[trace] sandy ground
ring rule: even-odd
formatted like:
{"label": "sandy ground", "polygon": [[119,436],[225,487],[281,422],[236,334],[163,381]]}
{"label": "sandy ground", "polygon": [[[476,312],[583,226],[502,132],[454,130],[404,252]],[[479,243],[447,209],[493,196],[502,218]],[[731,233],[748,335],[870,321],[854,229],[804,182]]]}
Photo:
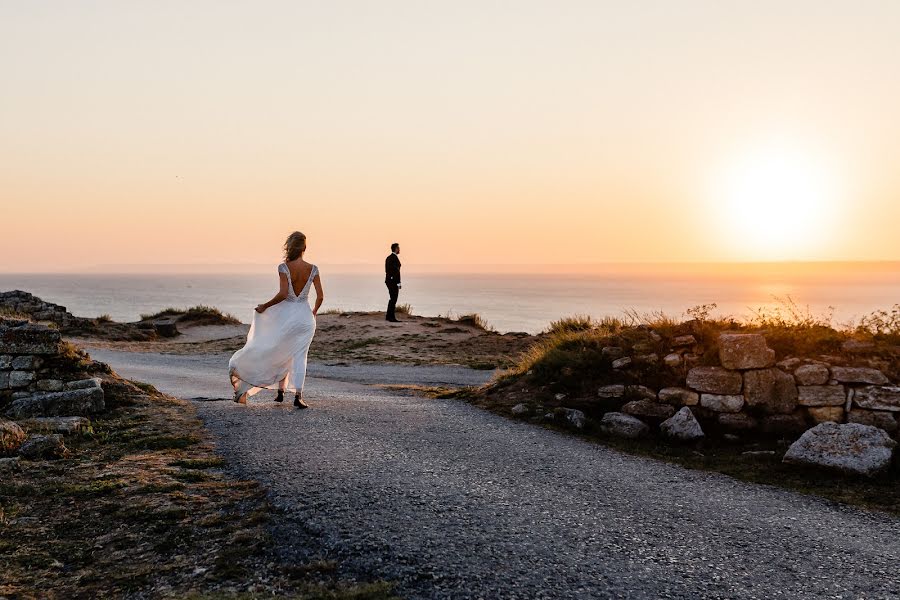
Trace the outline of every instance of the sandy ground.
{"label": "sandy ground", "polygon": [[[320,314],[317,323],[317,331],[310,350],[310,359],[334,364],[365,362],[413,364],[457,364],[479,369],[489,369],[509,366],[514,357],[526,349],[535,338],[526,334],[515,333],[503,334],[484,330],[472,325],[438,317],[402,316],[402,323],[388,323],[381,313]],[[124,342],[79,338],[71,340],[86,348],[173,354],[213,354],[233,352],[243,346],[250,325],[217,325],[182,328],[182,335],[172,339],[147,342]]]}

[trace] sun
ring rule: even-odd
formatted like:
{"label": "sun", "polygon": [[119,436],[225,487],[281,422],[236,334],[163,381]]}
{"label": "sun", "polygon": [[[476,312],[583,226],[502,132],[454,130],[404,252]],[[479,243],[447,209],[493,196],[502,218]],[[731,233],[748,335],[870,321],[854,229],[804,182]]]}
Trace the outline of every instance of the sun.
{"label": "sun", "polygon": [[785,260],[811,258],[829,238],[836,209],[837,187],[833,170],[828,168],[827,162],[809,151],[803,151],[780,144],[773,144],[741,155],[722,170],[712,197],[718,215],[716,226],[722,230],[724,241],[731,249],[731,253],[742,259],[757,260]]}

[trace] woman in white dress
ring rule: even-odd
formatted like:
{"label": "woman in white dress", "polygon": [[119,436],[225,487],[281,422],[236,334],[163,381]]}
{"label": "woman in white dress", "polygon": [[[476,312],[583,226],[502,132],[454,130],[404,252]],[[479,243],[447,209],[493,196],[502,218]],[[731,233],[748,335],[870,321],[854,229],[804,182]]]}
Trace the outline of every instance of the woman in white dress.
{"label": "woman in white dress", "polygon": [[[248,397],[263,389],[277,389],[276,402],[283,402],[285,391],[294,392],[294,407],[308,408],[302,397],[306,372],[308,351],[316,329],[316,315],[324,299],[318,268],[302,259],[306,248],[306,236],[300,232],[293,232],[284,244],[285,261],[278,266],[280,289],[272,299],[256,307],[245,346],[234,354],[229,361],[229,373],[234,390],[234,401],[245,404]],[[315,306],[312,310],[308,301],[310,289],[314,284],[317,296]]]}

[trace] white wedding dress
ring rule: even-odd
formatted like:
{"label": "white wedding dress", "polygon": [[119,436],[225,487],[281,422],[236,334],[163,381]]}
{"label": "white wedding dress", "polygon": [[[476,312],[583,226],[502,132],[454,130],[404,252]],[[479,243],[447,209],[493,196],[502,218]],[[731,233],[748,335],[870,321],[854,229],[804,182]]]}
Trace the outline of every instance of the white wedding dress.
{"label": "white wedding dress", "polygon": [[235,401],[242,402],[262,389],[278,389],[296,393],[302,392],[306,374],[308,351],[316,329],[316,322],[308,301],[311,286],[319,270],[314,264],[310,275],[301,291],[296,294],[288,266],[283,263],[278,266],[278,272],[288,276],[288,290],[286,299],[261,313],[254,312],[246,344],[232,356],[229,362],[229,373],[235,392]]}

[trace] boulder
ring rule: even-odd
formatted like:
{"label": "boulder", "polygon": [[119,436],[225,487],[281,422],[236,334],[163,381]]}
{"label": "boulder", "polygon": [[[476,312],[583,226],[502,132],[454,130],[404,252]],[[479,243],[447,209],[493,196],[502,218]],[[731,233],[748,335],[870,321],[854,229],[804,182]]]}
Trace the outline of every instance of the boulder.
{"label": "boulder", "polygon": [[799,439],[790,446],[782,461],[788,463],[822,467],[850,474],[864,475],[871,477],[889,467],[896,444],[885,431],[875,427],[854,423],[843,424],[829,423],[822,423],[805,432]]}
{"label": "boulder", "polygon": [[554,415],[555,420],[559,421],[563,421],[569,425],[577,429],[583,429],[586,423],[586,415],[580,410],[562,407],[555,408]]}
{"label": "boulder", "polygon": [[743,396],[739,395],[703,394],[700,397],[700,406],[716,412],[736,413],[741,411],[745,401]]}
{"label": "boulder", "polygon": [[103,390],[99,387],[33,394],[27,397],[14,400],[6,411],[7,416],[17,419],[52,416],[89,416],[103,411],[105,407]]}
{"label": "boulder", "polygon": [[621,409],[622,413],[656,419],[665,419],[670,417],[675,413],[675,409],[672,405],[658,403],[648,399],[640,399],[628,402]]}
{"label": "boulder", "polygon": [[838,423],[843,422],[845,412],[843,406],[822,406],[818,407],[810,407],[807,412],[815,423],[832,422]]}
{"label": "boulder", "polygon": [[726,334],[719,335],[719,356],[722,366],[728,369],[760,369],[770,367],[775,364],[775,351],[767,347],[765,336],[758,334]]}
{"label": "boulder", "polygon": [[15,422],[3,419],[0,419],[0,456],[12,454],[16,452],[26,439],[26,435],[23,429]]}
{"label": "boulder", "polygon": [[47,435],[33,435],[29,437],[19,450],[19,455],[26,459],[30,460],[60,458],[64,456],[66,451],[62,436],[58,434],[51,434]]}
{"label": "boulder", "polygon": [[756,370],[749,370],[744,373],[744,395],[748,406],[770,414],[788,414],[793,412],[796,408],[798,400],[798,390],[793,377],[789,374],[776,368]]}
{"label": "boulder", "polygon": [[153,321],[153,326],[156,333],[160,336],[169,338],[178,336],[180,333],[177,328],[177,317],[164,317]]}
{"label": "boulder", "polygon": [[854,390],[853,401],[858,407],[874,410],[880,410],[894,412],[900,412],[900,386],[867,386]]}
{"label": "boulder", "polygon": [[660,390],[658,396],[660,402],[677,406],[694,406],[699,404],[699,394],[689,389],[677,387],[668,387]]}
{"label": "boulder", "polygon": [[831,377],[836,381],[843,383],[853,383],[879,385],[889,384],[889,380],[880,370],[872,368],[854,367],[842,367],[834,366],[831,370]]}
{"label": "boulder", "polygon": [[758,421],[753,417],[744,413],[720,413],[717,418],[719,425],[727,429],[732,430],[746,431],[756,429],[759,425]]}
{"label": "boulder", "polygon": [[794,371],[794,376],[797,383],[802,386],[823,385],[827,383],[830,376],[828,367],[822,364],[808,364],[797,367]]}
{"label": "boulder", "polygon": [[705,435],[700,425],[688,407],[682,407],[675,415],[663,422],[660,426],[661,432],[667,437],[682,441],[695,441],[703,438]]}
{"label": "boulder", "polygon": [[830,407],[842,406],[846,403],[847,397],[843,386],[839,385],[811,385],[811,386],[798,386],[798,403],[803,406],[814,407],[819,407],[832,406]]}
{"label": "boulder", "polygon": [[702,366],[693,368],[687,374],[686,383],[688,387],[703,393],[726,395],[740,394],[742,387],[742,378],[740,373],[719,367]]}
{"label": "boulder", "polygon": [[91,421],[84,417],[74,416],[72,417],[40,417],[26,420],[21,422],[22,425],[31,431],[38,431],[68,435],[80,433],[85,433],[91,431]]}
{"label": "boulder", "polygon": [[857,423],[877,427],[891,433],[896,432],[900,426],[892,412],[868,410],[853,408],[847,414],[847,421],[850,423]]}
{"label": "boulder", "polygon": [[601,398],[620,398],[624,396],[625,392],[625,385],[621,384],[614,384],[610,385],[606,385],[599,388],[598,395]]}
{"label": "boulder", "polygon": [[647,434],[650,428],[642,421],[630,415],[618,412],[609,412],[604,415],[599,424],[600,430],[607,435],[629,439],[635,439]]}

